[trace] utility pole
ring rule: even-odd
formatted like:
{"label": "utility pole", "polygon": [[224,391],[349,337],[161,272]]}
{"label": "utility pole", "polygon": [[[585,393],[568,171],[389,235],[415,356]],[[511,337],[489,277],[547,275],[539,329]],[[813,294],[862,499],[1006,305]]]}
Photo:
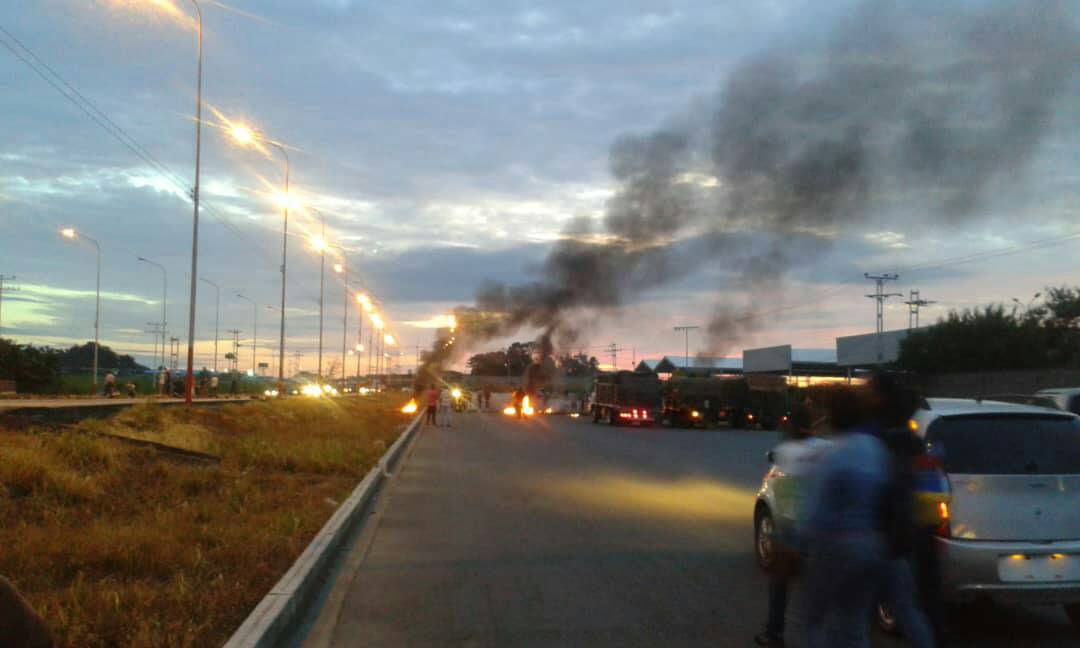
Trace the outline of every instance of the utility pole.
{"label": "utility pole", "polygon": [[154,349],[154,362],[157,366],[155,370],[159,369],[165,366],[163,355],[163,353],[159,364],[158,343],[161,336],[161,322],[146,322],[149,329],[144,332],[153,335]]}
{"label": "utility pole", "polygon": [[173,373],[175,373],[178,369],[179,351],[180,339],[176,337],[169,337],[170,345],[170,359]]}
{"label": "utility pole", "polygon": [[5,281],[14,281],[17,276],[0,274],[0,334],[2,334],[2,305],[4,292],[5,290],[12,291],[17,291],[18,287],[9,286],[5,287]]}
{"label": "utility pole", "polygon": [[238,373],[239,359],[239,353],[240,345],[239,338],[241,331],[237,329],[231,329],[226,331],[232,335],[232,351],[230,363],[230,372],[234,374]]}
{"label": "utility pole", "polygon": [[617,355],[619,351],[624,351],[624,349],[617,346],[614,342],[609,345],[607,350],[611,354],[612,364],[611,362],[612,371],[617,371]]}
{"label": "utility pole", "polygon": [[214,348],[213,371],[216,375],[218,370],[218,350],[219,334],[220,312],[220,287],[214,282],[204,278],[199,279],[215,288],[215,300],[216,304],[215,313],[215,327]]}
{"label": "utility pole", "polygon": [[919,317],[920,307],[936,303],[937,302],[921,299],[919,289],[910,289],[909,301],[904,302],[909,308],[909,315],[908,330],[919,328]]}
{"label": "utility pole", "polygon": [[689,371],[690,363],[688,345],[688,340],[690,331],[697,330],[701,327],[697,326],[681,325],[674,327],[674,330],[684,332],[684,348],[687,372]]}
{"label": "utility pole", "polygon": [[887,298],[892,297],[903,297],[902,293],[888,293],[884,292],[885,281],[897,281],[900,275],[886,273],[878,275],[872,275],[868,273],[863,273],[866,279],[875,281],[875,293],[866,295],[867,298],[875,299],[876,305],[877,363],[882,364],[884,354],[882,334],[884,330],[884,303]]}

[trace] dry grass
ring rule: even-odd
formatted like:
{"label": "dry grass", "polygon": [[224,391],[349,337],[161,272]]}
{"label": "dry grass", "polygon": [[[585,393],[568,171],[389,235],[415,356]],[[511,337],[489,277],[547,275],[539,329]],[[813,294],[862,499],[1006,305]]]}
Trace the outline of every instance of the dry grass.
{"label": "dry grass", "polygon": [[[406,421],[396,410],[402,399],[384,400],[297,401],[226,406],[191,410],[140,405],[108,421],[86,421],[64,433],[0,431],[0,573],[9,577],[45,619],[62,646],[219,646],[293,561],[333,511],[398,434]],[[97,436],[93,432],[105,432],[161,442],[220,456],[220,465],[191,464],[152,450]]]}

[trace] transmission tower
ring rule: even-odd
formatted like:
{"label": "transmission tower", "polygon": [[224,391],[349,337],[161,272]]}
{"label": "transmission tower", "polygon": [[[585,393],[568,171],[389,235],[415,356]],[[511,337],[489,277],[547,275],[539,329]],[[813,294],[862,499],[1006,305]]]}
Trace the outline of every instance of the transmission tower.
{"label": "transmission tower", "polygon": [[903,297],[902,293],[886,293],[884,290],[885,282],[890,281],[896,281],[900,275],[887,273],[878,275],[872,275],[868,273],[863,273],[866,279],[875,281],[875,293],[865,296],[875,300],[876,304],[877,361],[880,365],[883,361],[884,351],[882,334],[884,330],[884,303],[887,298],[894,297]]}
{"label": "transmission tower", "polygon": [[909,316],[908,329],[919,328],[919,319],[920,307],[936,303],[935,301],[921,299],[919,289],[911,289],[908,301],[904,302],[909,308]]}

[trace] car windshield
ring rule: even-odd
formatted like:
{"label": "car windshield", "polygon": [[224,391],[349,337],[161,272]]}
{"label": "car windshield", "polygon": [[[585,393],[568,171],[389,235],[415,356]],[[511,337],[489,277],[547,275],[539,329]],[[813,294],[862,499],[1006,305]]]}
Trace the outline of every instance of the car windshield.
{"label": "car windshield", "polygon": [[964,474],[1080,474],[1080,420],[1059,416],[1024,415],[1020,416],[992,415],[942,417],[931,425],[928,436],[932,449],[943,456],[946,472]]}

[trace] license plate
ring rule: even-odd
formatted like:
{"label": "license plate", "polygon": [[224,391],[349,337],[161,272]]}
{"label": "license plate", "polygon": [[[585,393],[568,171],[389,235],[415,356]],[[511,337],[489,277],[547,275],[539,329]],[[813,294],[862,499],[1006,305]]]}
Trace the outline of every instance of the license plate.
{"label": "license plate", "polygon": [[1016,554],[1000,557],[998,565],[999,577],[1002,582],[1031,582],[1035,583],[1080,581],[1080,555],[1074,554],[1058,554]]}

